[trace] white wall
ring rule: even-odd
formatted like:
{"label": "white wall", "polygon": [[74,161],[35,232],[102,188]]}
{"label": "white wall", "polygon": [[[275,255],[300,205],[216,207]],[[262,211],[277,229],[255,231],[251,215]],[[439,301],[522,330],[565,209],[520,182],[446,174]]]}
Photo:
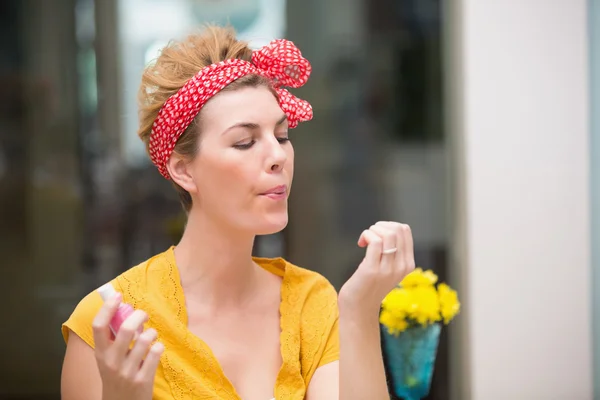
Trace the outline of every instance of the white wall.
{"label": "white wall", "polygon": [[456,399],[497,400],[592,400],[592,372],[590,265],[590,226],[587,4],[586,0],[461,0],[454,3],[449,11],[449,105],[456,174],[454,178],[454,275],[461,289],[464,308],[453,337],[459,357],[455,377],[460,384],[454,393]]}
{"label": "white wall", "polygon": [[592,224],[592,242],[593,302],[594,328],[594,391],[596,398],[600,397],[600,269],[600,111],[600,4],[600,0],[590,0],[589,29],[590,33],[591,101],[590,107],[592,111],[591,120],[591,156]]}

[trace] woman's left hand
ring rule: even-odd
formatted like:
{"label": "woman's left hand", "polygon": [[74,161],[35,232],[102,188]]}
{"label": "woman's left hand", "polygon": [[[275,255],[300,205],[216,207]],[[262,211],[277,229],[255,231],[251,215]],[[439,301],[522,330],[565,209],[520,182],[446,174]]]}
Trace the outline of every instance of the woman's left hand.
{"label": "woman's left hand", "polygon": [[359,247],[366,247],[366,255],[356,271],[340,290],[339,297],[340,313],[349,310],[367,316],[378,316],[381,303],[385,296],[405,278],[415,267],[412,233],[408,225],[395,222],[382,222],[377,223],[362,233],[358,241]]}

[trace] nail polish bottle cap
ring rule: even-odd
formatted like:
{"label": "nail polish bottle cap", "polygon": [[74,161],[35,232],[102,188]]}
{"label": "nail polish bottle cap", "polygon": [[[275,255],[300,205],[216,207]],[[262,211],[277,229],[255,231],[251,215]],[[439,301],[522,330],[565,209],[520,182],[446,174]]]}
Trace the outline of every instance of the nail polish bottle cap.
{"label": "nail polish bottle cap", "polygon": [[102,298],[105,302],[116,295],[116,291],[110,283],[105,284],[99,288],[97,290]]}

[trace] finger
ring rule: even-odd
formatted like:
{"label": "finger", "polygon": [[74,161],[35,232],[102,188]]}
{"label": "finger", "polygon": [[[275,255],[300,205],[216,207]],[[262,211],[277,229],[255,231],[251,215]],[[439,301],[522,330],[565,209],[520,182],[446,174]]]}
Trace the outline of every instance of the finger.
{"label": "finger", "polygon": [[367,240],[365,237],[365,232],[367,231],[363,231],[360,236],[357,243],[359,247],[363,248],[367,246],[368,244]]}
{"label": "finger", "polygon": [[386,221],[379,221],[374,225],[383,227],[389,230],[394,232],[399,240],[402,240],[402,233],[401,228],[402,224],[396,222]]}
{"label": "finger", "polygon": [[138,371],[144,357],[148,352],[151,345],[157,338],[157,331],[151,328],[143,332],[136,341],[134,346],[127,356],[123,366],[127,376],[134,376]]}
{"label": "finger", "polygon": [[140,310],[135,310],[122,324],[116,337],[113,346],[115,352],[114,356],[117,363],[121,363],[127,355],[131,343],[134,339],[137,332],[143,327],[143,323],[147,321],[148,317],[144,311]]}
{"label": "finger", "polygon": [[[397,247],[399,255],[403,255],[405,251],[405,234],[403,230],[403,226],[409,227],[408,226],[400,223],[388,221],[379,221],[374,225],[383,227],[394,232],[396,236],[397,240]],[[397,260],[402,260],[403,258],[396,256]]]}
{"label": "finger", "polygon": [[404,260],[406,271],[403,273],[407,274],[411,272],[415,269],[414,248],[414,242],[411,229],[409,225],[404,224],[400,224],[400,231],[402,235],[402,246],[403,244],[402,255]]}
{"label": "finger", "polygon": [[[396,234],[394,231],[384,227],[380,225],[375,225],[370,227],[370,231],[374,232],[382,238],[383,248],[382,254],[380,260],[380,267],[382,272],[390,272],[394,269],[394,265],[396,260],[396,256],[398,251],[398,239]],[[391,250],[395,249],[397,250],[393,253],[385,253],[386,250]]]}
{"label": "finger", "polygon": [[[367,247],[364,261],[365,260],[367,264],[376,268],[379,268],[383,246],[383,242],[382,238],[375,233],[369,230],[363,232],[364,239],[367,244]],[[365,265],[362,262],[361,265]]]}
{"label": "finger", "polygon": [[95,347],[96,351],[104,351],[110,345],[112,333],[110,329],[110,322],[118,309],[122,299],[122,295],[118,292],[114,297],[106,301],[101,308],[94,319],[92,324]]}
{"label": "finger", "polygon": [[383,221],[376,224],[386,227],[395,231],[398,238],[398,249],[399,253],[396,259],[395,268],[395,272],[400,280],[401,280],[408,274],[414,270],[415,266],[413,242],[412,232],[409,225],[395,222]]}
{"label": "finger", "polygon": [[156,371],[160,358],[164,351],[164,345],[159,342],[152,345],[143,363],[139,373],[144,379],[149,380],[153,380],[155,375]]}

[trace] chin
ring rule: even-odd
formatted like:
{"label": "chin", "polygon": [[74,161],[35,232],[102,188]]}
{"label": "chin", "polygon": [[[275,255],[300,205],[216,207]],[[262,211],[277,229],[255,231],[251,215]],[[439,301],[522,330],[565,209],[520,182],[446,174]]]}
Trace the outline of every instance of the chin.
{"label": "chin", "polygon": [[255,235],[269,235],[277,233],[283,230],[287,226],[288,222],[288,216],[286,212],[285,215],[271,216],[268,218],[263,220],[255,226]]}

